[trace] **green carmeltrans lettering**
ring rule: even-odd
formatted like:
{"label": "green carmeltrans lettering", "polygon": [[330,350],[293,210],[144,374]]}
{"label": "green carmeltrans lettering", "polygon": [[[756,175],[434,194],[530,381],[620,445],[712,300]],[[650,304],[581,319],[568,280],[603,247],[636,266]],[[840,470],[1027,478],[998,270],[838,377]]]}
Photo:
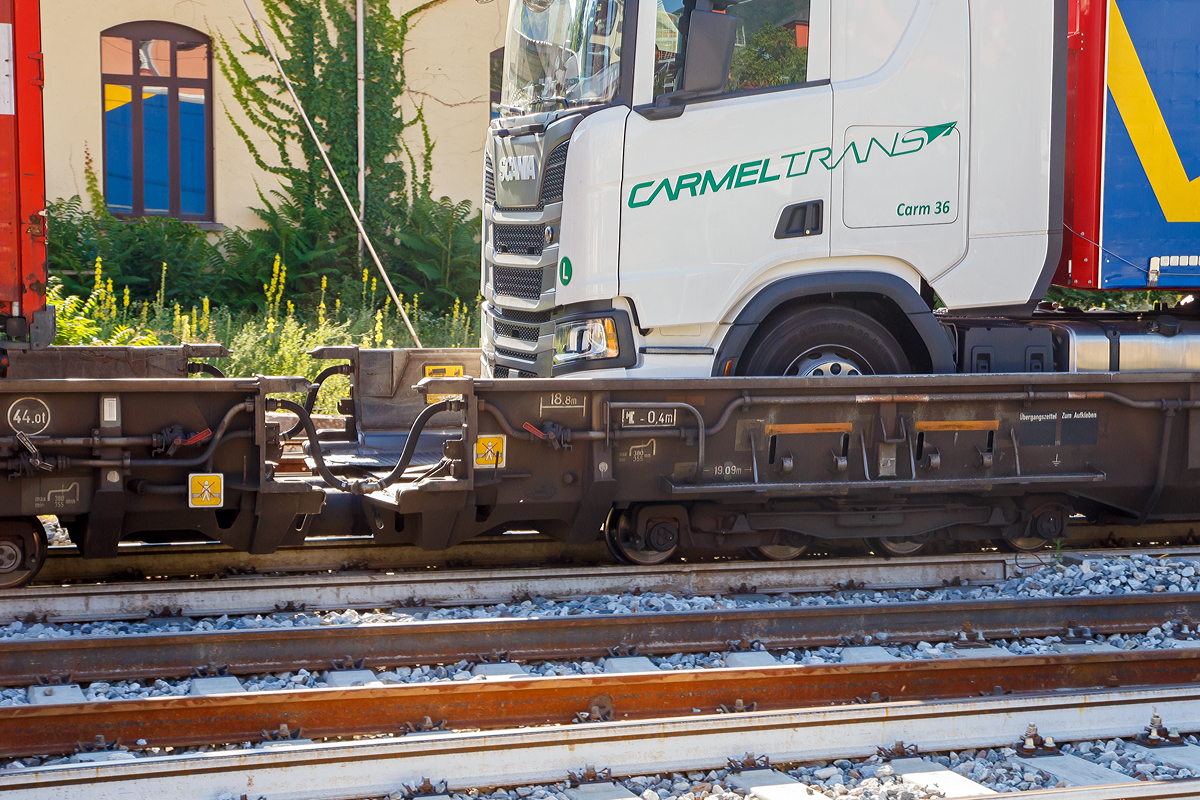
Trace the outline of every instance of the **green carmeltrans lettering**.
{"label": "green carmeltrans lettering", "polygon": [[[702,176],[698,173],[683,174],[673,179],[664,177],[656,185],[653,181],[636,184],[629,194],[628,205],[631,209],[649,206],[661,194],[665,194],[668,202],[673,202],[687,191],[689,197],[696,197],[698,186],[700,195],[776,181],[784,177],[791,179],[807,175],[815,162],[830,171],[840,166],[850,153],[855,164],[867,164],[876,152],[883,154],[874,158],[894,158],[919,152],[936,139],[947,136],[956,128],[957,122],[915,128],[903,134],[895,134],[890,148],[874,136],[862,144],[851,140],[835,161],[831,146],[780,155],[780,160],[787,160],[787,167],[783,173],[769,174],[771,157],[733,165],[717,180],[712,170],[706,170]],[[939,202],[939,210],[934,212],[930,206],[900,204],[897,209],[898,216],[914,216],[936,213],[949,213],[949,202]]]}

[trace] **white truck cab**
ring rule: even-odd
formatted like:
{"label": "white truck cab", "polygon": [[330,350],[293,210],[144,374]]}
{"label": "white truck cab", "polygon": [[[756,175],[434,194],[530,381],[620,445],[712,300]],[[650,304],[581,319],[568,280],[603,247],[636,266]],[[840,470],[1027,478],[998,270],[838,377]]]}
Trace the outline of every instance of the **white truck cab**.
{"label": "white truck cab", "polygon": [[547,377],[586,371],[597,376],[824,375],[956,371],[957,343],[931,309],[934,291],[954,313],[1021,318],[1041,300],[1059,262],[1062,245],[1067,0],[513,0],[505,53],[501,116],[490,125],[486,150],[483,273],[485,371],[497,377]]}

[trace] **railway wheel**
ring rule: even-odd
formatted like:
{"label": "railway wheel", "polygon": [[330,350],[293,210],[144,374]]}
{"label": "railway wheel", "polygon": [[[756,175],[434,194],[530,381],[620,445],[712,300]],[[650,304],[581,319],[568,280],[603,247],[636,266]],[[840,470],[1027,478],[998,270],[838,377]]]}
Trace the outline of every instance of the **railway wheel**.
{"label": "railway wheel", "polygon": [[674,554],[679,542],[678,528],[670,522],[660,520],[649,526],[644,536],[638,536],[629,513],[614,510],[610,515],[605,527],[605,540],[611,554],[620,562],[643,566],[657,565],[666,561]]}
{"label": "railway wheel", "polygon": [[914,556],[924,551],[928,546],[928,540],[911,537],[879,538],[866,539],[868,544],[875,553],[885,558]]}
{"label": "railway wheel", "polygon": [[15,588],[25,585],[38,573],[45,559],[48,545],[47,536],[44,528],[37,519],[7,520],[0,523],[0,589]]}
{"label": "railway wheel", "polygon": [[764,561],[785,561],[797,558],[809,550],[812,544],[812,538],[806,535],[792,532],[785,532],[780,536],[781,544],[754,546],[746,548],[748,552],[755,560]]}
{"label": "railway wheel", "polygon": [[748,355],[743,358],[743,372],[747,375],[798,377],[831,377],[878,374],[906,374],[911,371],[908,360],[898,342],[881,324],[862,312],[842,306],[814,306],[789,315],[761,327],[747,347]]}

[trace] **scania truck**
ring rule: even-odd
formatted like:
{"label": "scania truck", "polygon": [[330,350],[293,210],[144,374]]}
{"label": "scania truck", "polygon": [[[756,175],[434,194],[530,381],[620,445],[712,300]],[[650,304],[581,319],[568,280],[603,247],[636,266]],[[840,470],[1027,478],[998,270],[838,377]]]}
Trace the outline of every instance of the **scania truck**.
{"label": "scania truck", "polygon": [[546,377],[580,373],[597,377],[830,376],[863,374],[1192,370],[1200,367],[1199,325],[1189,304],[1129,315],[1043,304],[1050,283],[1077,289],[1191,289],[1200,287],[1200,153],[1200,117],[1196,117],[1200,5],[1168,0],[512,0],[504,57],[502,93],[486,141],[482,273],[484,370],[494,377]]}

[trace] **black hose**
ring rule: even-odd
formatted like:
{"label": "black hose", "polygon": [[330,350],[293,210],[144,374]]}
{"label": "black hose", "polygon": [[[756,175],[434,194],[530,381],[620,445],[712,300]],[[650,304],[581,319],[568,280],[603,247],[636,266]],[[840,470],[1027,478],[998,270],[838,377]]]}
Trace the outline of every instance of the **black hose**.
{"label": "black hose", "polygon": [[331,487],[354,494],[364,494],[382,489],[398,481],[408,467],[415,452],[421,432],[430,419],[438,413],[451,409],[452,400],[443,401],[426,406],[417,417],[411,427],[404,447],[396,465],[387,475],[382,478],[357,481],[345,481],[333,474],[324,461],[318,436],[309,412],[299,405],[290,400],[276,400],[277,406],[297,414],[309,440],[311,454],[319,474]]}
{"label": "black hose", "polygon": [[445,400],[426,406],[415,419],[406,440],[404,448],[396,465],[385,477],[379,480],[380,489],[398,481],[408,467],[417,447],[420,434],[429,420],[438,413],[449,409],[451,401]]}
{"label": "black hose", "polygon": [[188,374],[207,374],[216,378],[226,378],[225,374],[217,367],[209,364],[193,362],[189,362],[187,368]]}
{"label": "black hose", "polygon": [[[352,374],[353,370],[350,364],[330,366],[319,373],[315,380],[311,383],[303,407],[308,414],[312,413],[320,389],[323,383],[328,377],[338,374]],[[299,419],[296,424],[282,436],[285,441],[298,433],[305,426]]]}
{"label": "black hose", "polygon": [[327,484],[342,491],[350,491],[350,484],[334,475],[328,468],[324,461],[315,427],[309,413],[300,405],[288,400],[280,399],[276,401],[277,407],[285,409],[290,411],[298,416],[298,426],[302,427],[305,431],[310,443],[310,453],[314,460],[318,473]]}

